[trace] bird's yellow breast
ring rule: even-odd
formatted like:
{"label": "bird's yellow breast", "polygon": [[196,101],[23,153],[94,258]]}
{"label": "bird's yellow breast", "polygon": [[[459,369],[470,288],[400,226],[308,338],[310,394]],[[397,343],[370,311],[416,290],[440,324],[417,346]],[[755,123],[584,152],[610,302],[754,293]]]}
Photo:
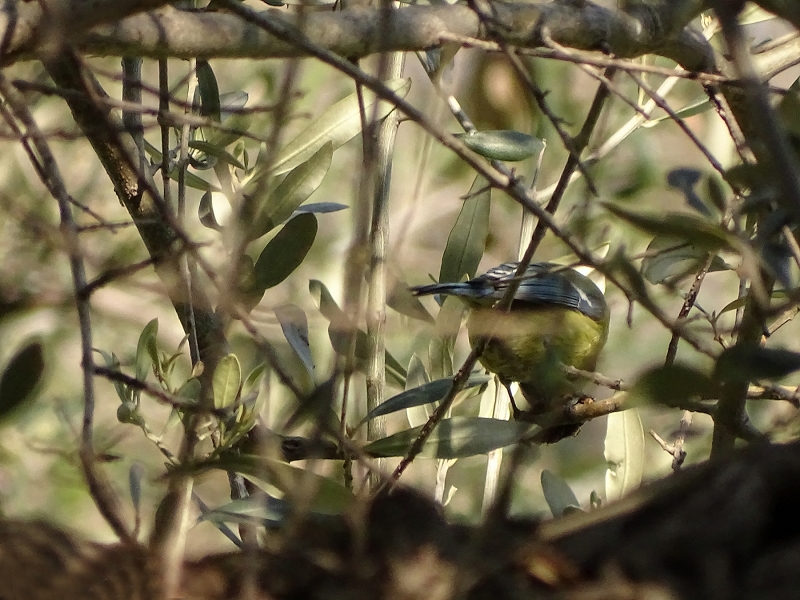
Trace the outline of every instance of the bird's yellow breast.
{"label": "bird's yellow breast", "polygon": [[541,395],[554,397],[574,391],[574,385],[562,370],[560,363],[584,370],[591,370],[595,368],[598,356],[606,340],[608,327],[607,321],[598,322],[576,310],[558,306],[518,308],[506,313],[491,309],[473,309],[467,323],[471,346],[491,335],[491,340],[480,360],[485,367],[506,381],[529,382]]}

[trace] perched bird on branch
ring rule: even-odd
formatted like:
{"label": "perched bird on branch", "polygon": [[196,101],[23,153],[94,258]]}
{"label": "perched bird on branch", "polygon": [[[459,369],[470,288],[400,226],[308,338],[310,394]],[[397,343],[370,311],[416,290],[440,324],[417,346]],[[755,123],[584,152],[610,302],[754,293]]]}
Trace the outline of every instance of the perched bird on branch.
{"label": "perched bird on branch", "polygon": [[[563,365],[590,372],[594,370],[599,354],[607,339],[610,313],[604,295],[593,281],[574,269],[550,263],[532,263],[519,279],[519,286],[508,313],[494,307],[514,279],[518,263],[504,263],[469,281],[418,286],[411,288],[415,295],[441,294],[458,296],[472,309],[467,321],[470,343],[473,348],[482,341],[488,342],[479,362],[496,375],[507,388],[511,382],[518,382],[522,393],[530,406],[529,414],[541,414],[563,405],[579,395],[581,382],[565,372]],[[515,416],[520,412],[514,404]]]}

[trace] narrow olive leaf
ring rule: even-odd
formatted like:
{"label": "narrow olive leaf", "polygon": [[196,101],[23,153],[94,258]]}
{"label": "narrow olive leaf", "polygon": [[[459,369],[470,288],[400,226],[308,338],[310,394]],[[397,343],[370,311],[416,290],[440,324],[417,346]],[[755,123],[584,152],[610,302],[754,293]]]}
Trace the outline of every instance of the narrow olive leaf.
{"label": "narrow olive leaf", "polygon": [[[188,171],[184,175],[184,182],[189,188],[205,191],[221,191],[221,188]],[[180,170],[177,165],[172,167],[169,173],[169,177],[174,181],[179,181],[179,172]]]}
{"label": "narrow olive leaf", "polygon": [[221,121],[221,110],[219,89],[214,72],[207,60],[197,58],[196,73],[201,101],[200,112],[202,116],[209,117],[216,121]]}
{"label": "narrow olive leaf", "polygon": [[460,138],[471,150],[490,159],[505,161],[521,161],[537,154],[544,148],[544,143],[536,137],[513,130],[489,130],[458,134],[454,137]]}
{"label": "narrow olive leaf", "polygon": [[241,381],[241,366],[237,357],[235,354],[229,354],[220,360],[214,373],[212,385],[215,409],[223,409],[229,406],[235,402],[239,394]]}
{"label": "narrow olive leaf", "polygon": [[259,487],[266,487],[268,492],[277,489],[286,494],[307,493],[307,490],[317,490],[310,508],[315,511],[335,513],[345,511],[353,502],[353,494],[343,486],[331,479],[300,468],[294,467],[286,463],[260,456],[244,454],[225,454],[219,458],[181,467],[174,468],[173,472],[178,473],[198,474],[212,469],[238,473],[243,475]]}
{"label": "narrow olive leaf", "polygon": [[[291,217],[297,209],[321,184],[330,167],[333,151],[333,145],[328,141],[314,155],[291,171],[271,193],[263,204],[252,209],[255,215],[253,224],[247,224],[250,231],[249,235],[251,239],[256,239],[269,232],[275,227]],[[250,192],[246,186],[244,193],[246,196],[256,190],[254,185]]]}
{"label": "narrow olive leaf", "polygon": [[800,354],[789,350],[742,344],[731,347],[723,351],[717,359],[714,371],[715,380],[723,382],[734,382],[738,383],[768,379],[778,379],[800,370]]}
{"label": "narrow olive leaf", "polygon": [[481,176],[477,176],[468,194],[468,198],[464,202],[458,217],[449,235],[442,259],[439,277],[439,282],[454,282],[461,281],[465,274],[469,278],[474,277],[484,251],[489,229],[490,203],[491,189],[486,179]]}
{"label": "narrow olive leaf", "polygon": [[643,474],[645,449],[644,444],[644,431],[638,411],[636,408],[609,414],[607,421],[607,429],[604,447],[604,456],[608,464],[605,477],[606,499],[610,502],[618,499],[636,489],[641,485]]}
{"label": "narrow olive leaf", "polygon": [[387,296],[387,305],[399,313],[417,320],[433,324],[435,320],[417,297],[412,294],[407,283],[397,279],[392,286]]}
{"label": "narrow olive leaf", "polygon": [[39,341],[31,341],[14,355],[6,366],[0,378],[0,419],[4,419],[29,400],[33,398],[40,385],[45,368],[43,347]]}
{"label": "narrow olive leaf", "polygon": [[621,219],[650,234],[668,236],[681,239],[694,245],[700,246],[708,250],[717,250],[730,247],[735,244],[734,236],[712,221],[691,214],[679,213],[638,212],[620,206],[604,202],[603,206],[610,212]]}
{"label": "narrow olive leaf", "polygon": [[297,208],[293,214],[308,213],[323,214],[337,212],[349,208],[349,206],[344,204],[333,202],[319,202],[317,203],[311,203],[305,204]]}
{"label": "narrow olive leaf", "polygon": [[[404,388],[407,374],[405,369],[387,349],[385,355],[385,371],[388,382],[402,389]],[[350,351],[350,337],[348,333],[338,328],[333,322],[328,328],[329,338],[335,352],[342,356],[347,356]],[[356,367],[363,370],[369,357],[368,341],[366,332],[359,329],[356,333],[354,356],[357,362]]]}
{"label": "narrow olive leaf", "polygon": [[[493,450],[511,445],[522,439],[534,426],[522,422],[476,417],[454,417],[440,422],[424,445],[420,456],[443,459],[461,458],[485,454]],[[375,441],[362,448],[366,454],[377,457],[387,457],[404,456],[418,437],[422,427],[415,427]]]}
{"label": "narrow olive leaf", "polygon": [[[706,98],[691,103],[675,112],[678,117],[685,119],[705,112],[711,109],[711,102]],[[672,115],[662,115],[664,116],[649,119],[639,126],[643,128],[650,128],[667,121],[672,122],[674,119]]]}
{"label": "narrow olive leaf", "polygon": [[694,188],[699,183],[702,178],[702,172],[693,168],[682,167],[671,170],[666,177],[668,185],[680,191],[684,194],[688,205],[706,217],[711,217],[714,213],[699,196]]}
{"label": "narrow olive leaf", "polygon": [[545,499],[552,513],[554,518],[559,518],[572,509],[580,509],[580,504],[572,490],[565,480],[550,471],[546,469],[541,472],[541,485]]}
{"label": "narrow olive leaf", "polygon": [[653,403],[673,407],[685,406],[687,402],[714,396],[716,387],[711,379],[705,374],[690,367],[679,364],[674,364],[667,366],[663,365],[649,369],[636,380],[629,392],[629,397],[632,403]]}
{"label": "narrow olive leaf", "polygon": [[262,362],[252,369],[246,378],[242,385],[242,395],[246,395],[252,391],[256,391],[257,393],[261,380],[266,369],[266,363]]}
{"label": "narrow olive leaf", "polygon": [[139,463],[133,463],[129,470],[129,487],[132,504],[135,512],[138,514],[140,510],[142,481],[144,476],[144,467]]}
{"label": "narrow olive leaf", "polygon": [[201,198],[198,208],[198,217],[202,225],[208,228],[219,231],[223,228],[218,222],[214,213],[214,210],[212,198],[212,193],[210,190],[205,192]]}
{"label": "narrow olive leaf", "polygon": [[236,113],[229,116],[223,120],[219,127],[209,128],[202,128],[205,134],[206,142],[216,147],[223,148],[227,147],[235,142],[250,130],[254,117],[253,113]]}
{"label": "narrow olive leaf", "polygon": [[290,504],[265,494],[256,494],[243,499],[238,499],[203,513],[197,522],[207,521],[215,523],[227,522],[240,523],[255,523],[267,525],[276,525],[282,523],[290,511]]}
{"label": "narrow olive leaf", "polygon": [[[424,363],[417,354],[412,354],[407,368],[406,391],[428,383],[430,379],[426,370]],[[407,409],[406,414],[409,424],[412,428],[422,425],[428,421],[434,405],[422,405]]]}
{"label": "narrow olive leaf", "polygon": [[796,135],[800,135],[800,78],[798,78],[791,85],[781,100],[778,106],[778,112],[785,127],[792,133]]}
{"label": "narrow olive leaf", "polygon": [[136,378],[144,381],[152,366],[158,364],[157,347],[156,341],[158,332],[158,319],[154,317],[143,329],[138,340],[135,361],[136,366],[135,371]]}
{"label": "narrow olive leaf", "polygon": [[[329,141],[334,149],[336,149],[359,133],[362,128],[358,95],[352,94],[329,108],[284,147],[271,170],[275,175],[289,171],[307,160]],[[386,86],[402,99],[408,92],[411,84],[410,79],[395,79],[387,82]],[[381,120],[395,108],[390,102],[380,101],[378,105],[377,118]],[[374,95],[366,94],[365,113],[370,116],[376,113]]]}
{"label": "narrow olive leaf", "polygon": [[[409,408],[440,401],[448,392],[452,384],[452,379],[440,379],[426,383],[415,388],[407,390],[388,399],[367,414],[361,422],[362,423],[374,418]],[[464,389],[468,389],[488,383],[489,377],[482,374],[473,374],[468,380]]]}
{"label": "narrow olive leaf", "polygon": [[190,378],[180,387],[176,393],[176,397],[186,400],[198,400],[201,392],[201,384],[199,380],[195,378]]}
{"label": "narrow olive leaf", "polygon": [[309,291],[317,307],[325,318],[331,322],[338,322],[344,318],[344,314],[325,285],[319,280],[313,279],[309,281]]}
{"label": "narrow olive leaf", "polygon": [[246,169],[245,165],[243,164],[221,146],[212,144],[206,141],[196,140],[191,140],[188,144],[190,148],[200,151],[219,160],[242,170]]}
{"label": "narrow olive leaf", "polygon": [[256,291],[262,293],[266,290],[277,285],[286,279],[303,262],[315,239],[318,227],[317,218],[311,214],[301,214],[287,222],[274,238],[266,245],[255,264]]}
{"label": "narrow olive leaf", "polygon": [[[641,269],[642,274],[651,284],[674,283],[687,276],[695,274],[710,254],[708,250],[692,245],[681,239],[668,236],[655,236],[646,249],[646,257],[642,260]],[[714,256],[709,271],[719,271],[732,269],[720,256]]]}
{"label": "narrow olive leaf", "polygon": [[232,116],[245,107],[249,98],[249,94],[242,90],[223,93],[219,95],[221,111],[221,117],[223,120]]}
{"label": "narrow olive leaf", "polygon": [[300,307],[293,304],[289,304],[277,307],[273,310],[280,325],[283,333],[287,341],[306,369],[310,377],[314,377],[315,366],[311,352],[309,341],[308,321],[305,313]]}
{"label": "narrow olive leaf", "polygon": [[[109,353],[99,349],[95,348],[93,350],[102,356],[108,368],[114,371],[121,371],[121,363],[114,353]],[[125,385],[117,381],[112,381],[116,392],[121,402],[127,402],[131,400]]]}

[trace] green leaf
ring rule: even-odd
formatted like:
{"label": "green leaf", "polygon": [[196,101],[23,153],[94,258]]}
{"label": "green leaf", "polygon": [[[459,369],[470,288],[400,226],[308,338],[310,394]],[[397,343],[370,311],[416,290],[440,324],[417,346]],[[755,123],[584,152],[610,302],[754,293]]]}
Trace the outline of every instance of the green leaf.
{"label": "green leaf", "polygon": [[434,323],[435,321],[419,299],[412,294],[407,283],[396,279],[387,296],[387,305],[399,313],[418,320],[429,323]]}
{"label": "green leaf", "polygon": [[541,472],[541,484],[545,499],[554,517],[559,518],[571,509],[580,509],[580,504],[572,490],[565,480],[550,471],[546,469]]}
{"label": "green leaf", "polygon": [[439,282],[445,283],[461,281],[464,275],[470,278],[474,277],[484,251],[489,229],[490,202],[491,190],[486,179],[481,176],[477,176],[471,188],[448,238],[442,259]]}
{"label": "green leaf", "polygon": [[309,342],[309,334],[307,318],[305,312],[298,306],[291,304],[276,307],[274,311],[285,337],[287,341],[306,369],[309,376],[313,379],[315,368]]}
{"label": "green leaf", "polygon": [[250,130],[253,122],[253,113],[234,113],[224,119],[220,126],[225,129],[215,128],[203,128],[207,143],[219,148],[224,148],[234,143],[246,133]]}
{"label": "green leaf", "polygon": [[198,82],[198,89],[201,100],[200,113],[202,116],[209,117],[216,121],[221,121],[220,110],[220,98],[218,84],[213,70],[207,60],[202,59],[198,59],[196,66],[196,74]]}
{"label": "green leaf", "polygon": [[629,393],[632,402],[653,403],[671,407],[680,407],[691,401],[695,401],[700,398],[712,397],[716,388],[708,376],[693,368],[679,364],[675,364],[667,366],[663,365],[649,369],[637,379]]}
{"label": "green leaf", "polygon": [[212,385],[215,409],[223,409],[229,406],[235,402],[239,394],[241,379],[241,367],[238,359],[235,354],[229,354],[220,360],[214,373]]}
{"label": "green leaf", "polygon": [[[423,361],[414,353],[409,362],[407,370],[406,387],[405,389],[409,390],[428,383],[430,379],[425,368]],[[433,409],[433,405],[420,405],[422,406],[412,407],[406,410],[409,425],[413,428],[424,424],[428,419]]]}
{"label": "green leaf", "polygon": [[316,490],[310,506],[311,510],[328,514],[338,514],[350,507],[354,499],[351,492],[331,479],[277,460],[248,454],[226,455],[218,459],[206,461],[187,468],[194,472],[215,469],[240,473],[259,487],[266,487],[268,492],[276,488],[285,494],[294,494],[303,493],[305,498],[309,490]]}
{"label": "green leaf", "polygon": [[717,359],[714,372],[715,380],[729,382],[747,382],[765,379],[778,379],[800,370],[800,353],[783,349],[767,348],[756,345],[741,345],[734,346],[723,351]]}
{"label": "green leaf", "polygon": [[329,322],[338,323],[346,318],[344,314],[323,282],[315,279],[309,280],[309,290],[314,300],[317,307],[321,313]]}
{"label": "green leaf", "polygon": [[[184,181],[187,187],[203,191],[221,191],[219,187],[210,183],[196,175],[188,171],[184,175]],[[171,168],[168,176],[174,181],[178,181],[180,168],[176,165]]]}
{"label": "green leaf", "polygon": [[188,144],[190,148],[200,151],[221,161],[240,169],[245,170],[246,168],[244,164],[243,164],[232,155],[225,150],[223,146],[218,146],[206,141],[196,140],[191,140]]}
{"label": "green leaf", "polygon": [[135,360],[136,366],[136,378],[140,380],[144,380],[153,365],[159,366],[157,346],[158,323],[158,319],[154,317],[143,329],[138,340]]}
{"label": "green leaf", "polygon": [[4,419],[25,403],[33,398],[41,383],[45,368],[43,345],[37,341],[32,341],[27,344],[12,357],[0,377],[0,419]]}
{"label": "green leaf", "polygon": [[454,373],[453,364],[453,354],[456,337],[459,331],[466,308],[463,302],[453,296],[447,296],[438,313],[436,320],[435,334],[428,347],[431,370],[431,376],[435,378],[445,378],[452,377]]}
{"label": "green leaf", "polygon": [[[692,245],[681,239],[668,236],[656,236],[649,244],[641,266],[642,275],[652,284],[668,283],[673,284],[684,277],[696,273],[709,255],[708,251]],[[719,256],[714,256],[709,271],[720,271],[730,269],[729,265]]]}
{"label": "green leaf", "polygon": [[[358,98],[356,94],[352,94],[329,108],[283,148],[271,171],[275,175],[289,171],[307,160],[329,141],[334,149],[336,149],[359,133],[362,126]],[[410,79],[396,79],[386,82],[386,86],[401,98],[407,94],[411,84]],[[376,119],[383,119],[395,108],[390,102],[379,101]],[[365,114],[371,117],[375,112],[375,96],[367,93],[365,103]]]}
{"label": "green leaf", "polygon": [[[243,214],[254,213],[253,222],[245,224],[250,230],[249,239],[256,239],[264,235],[281,223],[290,218],[296,210],[321,184],[330,167],[333,151],[333,145],[328,141],[310,158],[292,170],[270,194],[262,206],[254,206],[250,209],[244,209]],[[255,184],[250,184],[251,191],[245,188],[245,196],[255,191]],[[256,199],[248,199],[248,202],[256,203]]]}
{"label": "green leaf", "polygon": [[202,225],[208,228],[221,231],[222,227],[218,222],[214,213],[212,192],[210,190],[205,192],[201,198],[198,208],[198,217]]}
{"label": "green leaf", "polygon": [[693,215],[682,213],[637,212],[620,206],[603,202],[603,206],[611,213],[640,229],[651,234],[678,238],[686,242],[703,248],[708,251],[729,249],[737,243],[734,236],[718,225],[706,219]]}
{"label": "green leaf", "polygon": [[[685,119],[705,112],[711,109],[711,104],[707,97],[695,101],[691,103],[679,110],[675,111],[675,114],[680,118]],[[666,121],[673,121],[674,119],[672,115],[664,115],[659,117],[649,119],[639,126],[643,128],[651,128]]]}
{"label": "green leaf", "polygon": [[[522,422],[476,417],[455,417],[441,421],[424,445],[421,456],[442,459],[461,458],[485,454],[493,450],[511,445],[522,439],[534,426]],[[382,457],[404,456],[421,431],[422,426],[400,432],[373,442],[364,447],[363,451],[371,456]]]}
{"label": "green leaf", "polygon": [[257,391],[266,368],[266,363],[262,362],[252,369],[242,385],[242,394],[245,395],[253,390]]}
{"label": "green leaf", "polygon": [[[374,418],[416,406],[437,402],[446,396],[452,385],[452,379],[440,379],[426,383],[415,388],[407,390],[388,399],[367,414],[362,421],[362,423]],[[474,374],[467,380],[464,390],[488,383],[490,378],[482,374]]]}
{"label": "green leaf", "polygon": [[537,154],[543,150],[545,144],[537,138],[517,131],[509,130],[488,130],[469,133],[456,134],[455,137],[459,138],[471,149],[475,152],[490,159],[505,161],[521,161]]}
{"label": "green leaf", "polygon": [[605,478],[606,498],[610,502],[620,498],[639,487],[642,483],[645,450],[644,445],[644,433],[638,410],[634,409],[608,414],[604,454],[608,467]]}
{"label": "green leaf", "polygon": [[[121,367],[121,363],[115,354],[106,352],[95,348],[93,350],[102,356],[108,368],[114,371],[120,371]],[[121,402],[128,402],[132,400],[127,387],[123,383],[116,381],[112,381],[116,392]]]}
{"label": "green leaf", "polygon": [[315,239],[318,227],[317,218],[312,214],[301,214],[289,220],[278,233],[264,248],[255,264],[256,287],[255,292],[262,293],[266,290],[279,284],[298,268],[305,258]]}

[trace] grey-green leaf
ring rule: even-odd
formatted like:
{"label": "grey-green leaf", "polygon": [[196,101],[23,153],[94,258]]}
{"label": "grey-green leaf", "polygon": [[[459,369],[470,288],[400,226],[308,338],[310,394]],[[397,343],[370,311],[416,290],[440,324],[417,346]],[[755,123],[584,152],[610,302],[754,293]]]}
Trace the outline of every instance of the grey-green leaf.
{"label": "grey-green leaf", "polygon": [[455,137],[459,138],[471,149],[477,153],[490,159],[505,161],[521,161],[537,154],[544,148],[543,142],[536,137],[513,130],[489,130],[470,133],[457,134]]}
{"label": "grey-green leaf", "polygon": [[[686,276],[696,273],[700,267],[706,260],[709,254],[708,250],[693,245],[679,238],[661,235],[654,237],[648,247],[641,268],[642,274],[651,284],[674,283]],[[731,268],[720,256],[714,256],[709,271],[719,271]]]}
{"label": "grey-green leaf", "polygon": [[4,419],[27,401],[33,398],[40,385],[45,368],[43,345],[37,341],[32,341],[27,344],[13,356],[5,368],[0,379],[0,419]]}
{"label": "grey-green leaf", "polygon": [[461,281],[464,275],[472,278],[475,274],[483,254],[489,229],[490,202],[491,190],[487,180],[481,176],[477,176],[464,203],[454,226],[451,231],[443,254],[439,278],[440,283]]}
{"label": "grey-green leaf", "polygon": [[[250,232],[250,239],[256,239],[267,233],[281,223],[290,218],[302,203],[318,188],[328,171],[332,160],[333,148],[331,142],[327,142],[313,155],[307,160],[292,170],[270,194],[262,206],[254,206],[252,210],[255,215]],[[249,194],[246,187],[245,195]]]}
{"label": "grey-green leaf", "polygon": [[[329,108],[284,147],[272,168],[272,173],[276,175],[290,170],[307,160],[327,142],[331,142],[334,150],[358,134],[362,126],[358,98],[356,94],[352,94]],[[397,79],[386,82],[386,86],[401,98],[407,94],[410,87],[410,79]],[[391,103],[380,100],[376,117],[381,120],[395,108]],[[365,112],[371,117],[375,112],[375,96],[366,93]]]}
{"label": "grey-green leaf", "polygon": [[[493,450],[511,445],[522,439],[533,428],[530,424],[514,421],[474,417],[454,417],[440,422],[423,447],[421,456],[444,459],[461,458],[485,454]],[[404,456],[420,433],[422,427],[415,427],[375,441],[363,448],[364,452],[373,456],[381,457]]]}
{"label": "grey-green leaf", "polygon": [[767,379],[778,379],[800,370],[800,353],[778,348],[767,348],[756,345],[742,345],[733,346],[723,351],[717,359],[714,374],[716,381],[733,382],[746,382]]}
{"label": "grey-green leaf", "polygon": [[157,365],[158,361],[157,350],[158,319],[154,317],[143,329],[138,339],[136,354],[136,378],[140,380],[145,379],[152,365]]}
{"label": "grey-green leaf", "polygon": [[540,479],[543,492],[546,501],[554,517],[559,518],[571,509],[580,509],[580,504],[572,490],[565,480],[550,471],[546,469],[542,471]]}
{"label": "grey-green leaf", "polygon": [[716,387],[708,376],[693,368],[676,363],[672,365],[655,367],[642,374],[633,385],[629,393],[632,402],[653,403],[671,407],[680,407],[685,406],[687,402],[693,402],[701,398],[713,397]]}
{"label": "grey-green leaf", "polygon": [[289,220],[278,233],[264,248],[255,264],[256,291],[262,293],[266,290],[277,285],[286,279],[303,262],[315,239],[318,227],[317,218],[312,214],[301,214]]}
{"label": "grey-green leaf", "polygon": [[305,312],[299,307],[293,304],[289,304],[276,307],[274,311],[286,339],[305,367],[309,375],[313,378],[315,367],[309,343],[309,334],[307,318]]}
{"label": "grey-green leaf", "polygon": [[207,60],[201,59],[197,60],[196,72],[198,83],[198,88],[201,100],[200,115],[209,117],[216,121],[221,121],[220,110],[220,98],[218,84],[213,70]]}
{"label": "grey-green leaf", "polygon": [[[365,422],[371,419],[409,408],[439,401],[448,393],[452,384],[452,379],[440,379],[426,383],[417,387],[400,393],[388,399],[367,414],[361,422]],[[467,389],[485,384],[489,381],[489,377],[482,374],[473,374],[468,381],[463,389]]]}

